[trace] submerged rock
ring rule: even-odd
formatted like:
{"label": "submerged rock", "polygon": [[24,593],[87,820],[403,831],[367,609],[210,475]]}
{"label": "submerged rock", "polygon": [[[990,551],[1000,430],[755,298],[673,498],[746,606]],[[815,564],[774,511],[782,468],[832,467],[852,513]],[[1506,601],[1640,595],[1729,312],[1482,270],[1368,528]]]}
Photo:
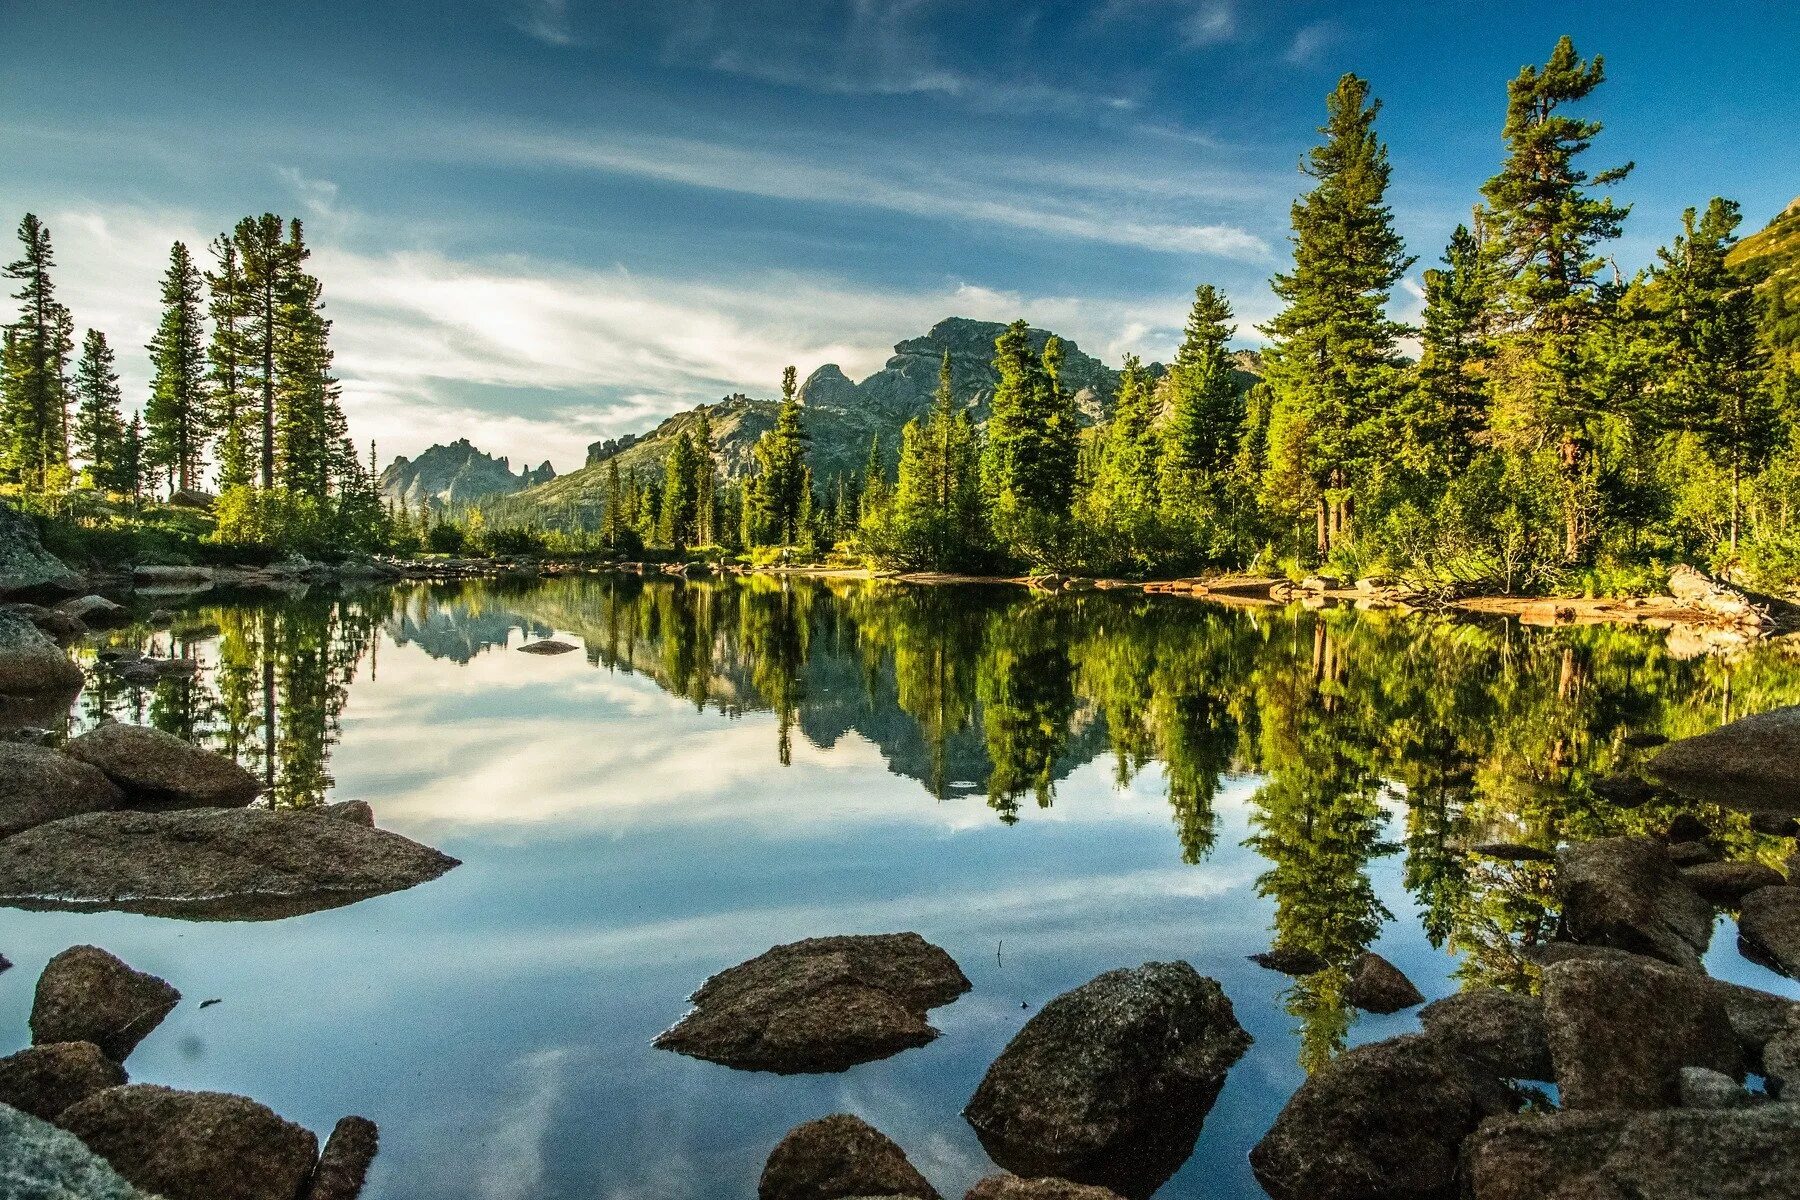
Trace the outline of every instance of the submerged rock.
{"label": "submerged rock", "polygon": [[846,1197],[912,1197],[921,1200],[941,1200],[937,1192],[911,1164],[899,1146],[881,1132],[852,1114],[836,1114],[801,1124],[789,1132],[771,1152],[758,1183],[758,1200],[839,1200]]}
{"label": "submerged rock", "polygon": [[710,978],[689,998],[695,1009],[654,1041],[658,1047],[739,1068],[789,1073],[840,1070],[930,1042],[938,1032],[924,1020],[927,1010],[953,1001],[971,986],[947,952],[910,933],[818,938],[782,945]]}
{"label": "submerged rock", "polygon": [[1516,843],[1504,842],[1480,844],[1470,847],[1469,852],[1474,855],[1504,861],[1553,861],[1557,853],[1553,850]]}
{"label": "submerged rock", "polygon": [[73,1134],[0,1102],[0,1171],[0,1196],[22,1200],[159,1200],[138,1190]]}
{"label": "submerged rock", "polygon": [[965,1195],[964,1200],[1121,1200],[1117,1193],[1105,1188],[1046,1177],[1028,1179],[1010,1174],[997,1174],[982,1178]]}
{"label": "submerged rock", "polygon": [[84,678],[81,670],[55,643],[28,620],[11,612],[0,611],[0,694],[22,696],[51,695],[72,696],[80,690]]}
{"label": "submerged rock", "polygon": [[1783,1103],[1722,1110],[1672,1109],[1649,1113],[1572,1112],[1501,1118],[1487,1122],[1468,1142],[1468,1195],[1474,1200],[1728,1200],[1773,1200],[1794,1195],[1795,1179],[1800,1177],[1800,1106]]}
{"label": "submerged rock", "polygon": [[1409,1035],[1351,1049],[1313,1073],[1290,1098],[1266,1136],[1249,1153],[1255,1177],[1275,1200],[1360,1200],[1453,1197],[1462,1141],[1489,1117],[1512,1111],[1513,1095],[1503,1083],[1428,1035]]}
{"label": "submerged rock", "polygon": [[1424,997],[1410,980],[1393,964],[1378,954],[1366,952],[1352,961],[1349,967],[1345,998],[1356,1008],[1376,1014],[1390,1014],[1423,1003]]}
{"label": "submerged rock", "polygon": [[1738,1079],[1743,1076],[1743,1053],[1720,995],[1704,979],[1656,962],[1570,961],[1550,966],[1544,973],[1544,1011],[1549,1044],[1563,1106],[1570,1109],[1658,1109],[1680,1102],[1680,1070],[1686,1066],[1706,1067]]}
{"label": "submerged rock", "polygon": [[25,743],[0,740],[0,840],[46,822],[80,814],[117,809],[125,800],[124,794],[97,769],[54,750]]}
{"label": "submerged rock", "polygon": [[1800,887],[1772,886],[1753,891],[1741,899],[1738,919],[1739,947],[1746,956],[1791,977],[1800,977]]}
{"label": "submerged rock", "polygon": [[1248,956],[1249,961],[1270,970],[1296,977],[1312,974],[1327,968],[1330,964],[1322,956],[1308,949],[1289,945],[1277,945],[1267,951]]}
{"label": "submerged rock", "polygon": [[1476,988],[1432,1003],[1421,1010],[1420,1018],[1425,1031],[1446,1046],[1502,1078],[1549,1081],[1554,1075],[1545,1026],[1543,1001],[1538,997],[1513,993],[1494,988]]}
{"label": "submerged rock", "polygon": [[1014,1037],[986,1073],[964,1113],[996,1163],[1022,1176],[1050,1176],[1106,1186],[1129,1196],[1148,1196],[1186,1160],[1229,1070],[1251,1043],[1219,985],[1184,962],[1151,963],[1136,968],[1112,970],[1049,1002]]}
{"label": "submerged rock", "polygon": [[1736,908],[1748,894],[1761,888],[1784,885],[1787,881],[1783,875],[1762,863],[1742,861],[1732,862],[1703,863],[1682,868],[1680,873],[1684,881],[1710,903],[1723,908]]}
{"label": "submerged rock", "polygon": [[575,645],[554,639],[544,639],[525,644],[518,647],[519,652],[542,655],[556,655],[570,652],[579,649]]}
{"label": "submerged rock", "polygon": [[399,835],[313,812],[234,809],[194,809],[170,812],[110,812],[70,818],[37,827],[0,842],[0,903],[37,908],[112,909],[191,918],[272,919],[335,907],[433,880],[458,864],[457,860]]}
{"label": "submerged rock", "polygon": [[126,1071],[90,1042],[60,1042],[33,1046],[0,1059],[0,1103],[45,1120],[54,1120],[64,1109],[104,1089],[127,1083]]}
{"label": "submerged rock", "polygon": [[89,1042],[114,1061],[122,1064],[139,1042],[159,1024],[181,999],[180,992],[161,978],[133,969],[108,951],[89,945],[77,945],[51,958],[38,980],[29,1022],[34,1044]]}
{"label": "submerged rock", "polygon": [[1562,919],[1565,935],[1574,942],[1616,948],[1654,957],[1694,972],[1701,971],[1700,954],[1710,942],[1713,915],[1711,906],[1680,877],[1663,843],[1653,838],[1615,837],[1572,846],[1560,853],[1556,885],[1563,904]]}
{"label": "submerged rock", "polygon": [[319,1152],[316,1138],[310,1131],[286,1121],[266,1107],[248,1098],[224,1093],[184,1091],[142,1084],[111,1088],[65,1110],[58,1122],[108,1161],[123,1176],[138,1187],[174,1200],[295,1200],[311,1175]]}
{"label": "submerged rock", "polygon": [[360,1116],[346,1116],[337,1122],[327,1140],[302,1200],[356,1200],[363,1188],[369,1168],[378,1151],[379,1136],[376,1123]]}
{"label": "submerged rock", "polygon": [[56,606],[56,610],[74,618],[90,629],[102,629],[126,623],[130,615],[124,607],[102,596],[91,594],[74,599],[64,601]]}
{"label": "submerged rock", "polygon": [[99,769],[124,790],[133,805],[158,808],[242,807],[261,793],[263,783],[230,759],[161,731],[140,726],[113,723],[100,726],[68,742],[67,754]]}
{"label": "submerged rock", "polygon": [[1660,750],[1648,764],[1655,775],[1686,795],[1743,810],[1800,815],[1800,706],[1792,706],[1734,721],[1703,735],[1674,742]]}

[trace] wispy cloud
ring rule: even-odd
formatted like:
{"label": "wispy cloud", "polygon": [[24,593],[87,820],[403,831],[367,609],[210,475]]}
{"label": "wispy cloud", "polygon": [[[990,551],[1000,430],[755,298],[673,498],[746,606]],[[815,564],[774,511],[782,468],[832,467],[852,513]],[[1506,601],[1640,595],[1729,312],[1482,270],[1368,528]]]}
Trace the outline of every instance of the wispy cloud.
{"label": "wispy cloud", "polygon": [[532,38],[553,46],[567,46],[575,44],[576,40],[570,17],[569,0],[522,0],[513,17],[514,26]]}
{"label": "wispy cloud", "polygon": [[1239,34],[1238,10],[1232,0],[1203,0],[1179,23],[1183,43],[1190,48],[1201,48],[1234,40]]}
{"label": "wispy cloud", "polygon": [[1327,49],[1342,36],[1339,28],[1333,21],[1321,20],[1302,26],[1294,35],[1284,55],[1285,60],[1292,65],[1302,66],[1314,64]]}

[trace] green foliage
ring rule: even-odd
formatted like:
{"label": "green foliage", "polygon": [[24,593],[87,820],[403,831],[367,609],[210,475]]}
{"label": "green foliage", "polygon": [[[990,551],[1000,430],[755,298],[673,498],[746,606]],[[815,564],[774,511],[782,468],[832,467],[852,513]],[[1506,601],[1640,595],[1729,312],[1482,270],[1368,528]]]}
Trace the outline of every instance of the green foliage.
{"label": "green foliage", "polygon": [[77,409],[74,431],[74,444],[77,454],[86,461],[85,474],[92,486],[108,492],[129,492],[132,482],[125,466],[127,427],[122,416],[119,377],[114,369],[115,357],[103,334],[90,328],[84,338],[82,354],[75,371],[74,387]]}
{"label": "green foliage", "polygon": [[898,477],[890,515],[886,510],[878,469],[864,486],[864,526],[875,525],[874,538],[886,538],[882,557],[905,566],[941,571],[974,569],[986,553],[980,485],[980,457],[975,430],[967,412],[957,406],[952,395],[949,352],[941,361],[939,381],[932,407],[924,422],[909,421],[903,431]]}
{"label": "green foliage", "polygon": [[73,350],[73,317],[56,298],[50,269],[55,265],[49,230],[32,214],[26,213],[17,232],[24,251],[22,257],[5,266],[0,275],[21,285],[11,297],[19,302],[18,318],[0,330],[0,479],[23,484],[27,489],[42,488],[68,460],[68,360]]}
{"label": "green foliage", "polygon": [[196,489],[201,460],[215,424],[212,397],[205,381],[204,334],[200,274],[183,242],[173,244],[161,291],[163,314],[148,349],[154,372],[144,415],[147,433],[146,466],[169,477],[171,489]]}
{"label": "green foliage", "polygon": [[781,404],[774,428],[763,434],[754,447],[755,471],[744,508],[742,542],[747,547],[757,545],[797,546],[811,539],[811,470],[807,464],[808,437],[803,423],[796,388],[796,369],[790,366],[784,369]]}

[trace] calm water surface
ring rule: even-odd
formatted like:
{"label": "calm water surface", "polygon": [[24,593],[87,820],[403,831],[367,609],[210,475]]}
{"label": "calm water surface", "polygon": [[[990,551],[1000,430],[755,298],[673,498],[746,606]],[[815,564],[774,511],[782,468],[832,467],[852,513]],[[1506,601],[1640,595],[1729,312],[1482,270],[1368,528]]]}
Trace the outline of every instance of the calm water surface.
{"label": "calm water surface", "polygon": [[[130,1059],[136,1080],[249,1094],[320,1132],[351,1111],[380,1123],[383,1148],[367,1195],[379,1200],[750,1197],[767,1150],[796,1122],[848,1109],[890,1134],[946,1197],[993,1168],[958,1113],[993,1056],[1043,1002],[1109,968],[1180,958],[1221,981],[1256,1044],[1234,1069],[1190,1159],[1159,1197],[1260,1197],[1244,1157],[1306,1071],[1345,1047],[1415,1028],[1416,1013],[1377,1018],[1347,1009],[1331,973],[1297,984],[1245,961],[1278,937],[1339,959],[1375,947],[1436,998],[1475,981],[1532,987],[1520,948],[1555,926],[1543,869],[1471,860],[1457,848],[1489,839],[1535,843],[1660,827],[1668,809],[1615,810],[1590,797],[1588,780],[1631,764],[1630,733],[1695,734],[1733,717],[1800,700],[1800,671],[1778,646],[1727,659],[1679,657],[1654,631],[1547,630],[1299,608],[1234,611],[1176,598],[786,580],[703,582],[599,578],[189,601],[171,631],[128,630],[119,640],[199,659],[200,676],[143,690],[94,684],[70,717],[77,728],[106,713],[191,735],[266,775],[278,804],[366,798],[382,824],[464,860],[438,882],[331,911],[269,923],[202,923],[130,915],[3,912],[0,946],[18,965],[0,978],[0,1052],[24,1045],[32,982],[48,957],[74,942],[95,942],[179,985],[187,999]],[[914,929],[954,954],[975,990],[932,1016],[943,1035],[931,1045],[836,1075],[783,1077],[734,1071],[650,1048],[702,978],[777,943],[813,935]],[[1708,959],[1713,973],[1800,996],[1794,985],[1740,959],[1724,922]],[[515,653],[522,641],[551,633],[585,648],[557,658]],[[1739,851],[1778,852],[1715,813]]]}

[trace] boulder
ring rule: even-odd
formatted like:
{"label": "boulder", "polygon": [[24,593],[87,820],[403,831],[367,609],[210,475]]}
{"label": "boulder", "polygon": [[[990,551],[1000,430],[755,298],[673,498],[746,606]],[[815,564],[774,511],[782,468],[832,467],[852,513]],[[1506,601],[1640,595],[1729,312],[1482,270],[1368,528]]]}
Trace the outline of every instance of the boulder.
{"label": "boulder", "polygon": [[71,1133],[0,1102],[0,1174],[0,1196],[22,1200],[159,1200],[138,1190]]}
{"label": "boulder", "polygon": [[224,1093],[182,1091],[154,1085],[133,1084],[106,1090],[65,1110],[58,1121],[137,1187],[173,1200],[294,1200],[309,1180],[319,1153],[316,1138],[310,1131],[286,1121],[266,1107],[248,1098]]}
{"label": "boulder", "polygon": [[11,741],[0,741],[0,840],[45,822],[81,814],[116,809],[124,802],[124,794],[96,768],[46,747]]}
{"label": "boulder", "polygon": [[1670,862],[1679,869],[1722,861],[1722,854],[1711,845],[1703,841],[1679,841],[1668,845],[1668,857]]}
{"label": "boulder", "polygon": [[374,827],[374,816],[372,808],[365,800],[347,800],[319,806],[317,810],[320,814],[343,820],[347,820],[366,827]]}
{"label": "boulder", "polygon": [[801,1124],[789,1132],[771,1152],[758,1183],[758,1200],[839,1200],[846,1197],[913,1197],[919,1200],[940,1200],[937,1192],[912,1165],[898,1145],[864,1121],[850,1114],[836,1114]]}
{"label": "boulder", "polygon": [[327,1139],[302,1200],[356,1200],[363,1188],[369,1168],[378,1151],[378,1129],[374,1122],[360,1116],[347,1116],[338,1121]]}
{"label": "boulder", "polygon": [[1738,919],[1738,945],[1745,956],[1792,977],[1800,977],[1800,887],[1777,886],[1761,888],[1741,898]]}
{"label": "boulder", "polygon": [[1559,853],[1556,886],[1562,901],[1562,933],[1574,942],[1617,948],[1654,957],[1695,972],[1701,971],[1700,954],[1710,942],[1713,915],[1711,906],[1680,878],[1661,840],[1642,837],[1614,837],[1572,846]]}
{"label": "boulder", "polygon": [[927,1010],[950,1002],[971,988],[967,979],[947,953],[914,933],[807,939],[777,947],[708,979],[690,998],[694,1010],[655,1040],[655,1046],[733,1067],[786,1073],[838,1071],[932,1041],[938,1032],[924,1020]]}
{"label": "boulder", "polygon": [[210,584],[214,577],[214,571],[209,567],[181,564],[165,565],[141,564],[133,567],[133,581],[139,588],[150,587],[204,586]]}
{"label": "boulder", "polygon": [[1183,962],[1152,962],[1136,968],[1116,969],[1050,1001],[1011,1040],[984,1077],[963,1113],[996,1163],[1021,1176],[1050,1176],[1108,1187],[1129,1196],[1148,1196],[1191,1155],[1193,1145],[1229,1070],[1251,1043],[1220,986]]}
{"label": "boulder", "polygon": [[1743,810],[1769,812],[1791,816],[1800,814],[1800,706],[1792,706],[1736,720],[1708,733],[1668,744],[1650,760],[1650,768],[1659,779],[1689,796]]}
{"label": "boulder", "polygon": [[1767,1041],[1763,1050],[1762,1065],[1766,1089],[1771,1095],[1792,1100],[1800,1097],[1800,1005],[1795,1005],[1790,1013],[1789,1019]]}
{"label": "boulder", "polygon": [[1379,1014],[1389,1014],[1424,1003],[1424,997],[1410,980],[1393,964],[1378,954],[1365,952],[1352,961],[1347,970],[1346,1000],[1357,1009]]}
{"label": "boulder", "polygon": [[1707,825],[1692,813],[1683,812],[1675,815],[1671,820],[1664,833],[1664,840],[1672,844],[1688,842],[1702,841],[1710,836],[1711,831]]}
{"label": "boulder", "polygon": [[1005,1173],[984,1177],[966,1193],[964,1200],[1123,1200],[1118,1194],[1105,1188],[1046,1177],[1028,1179]]}
{"label": "boulder", "polygon": [[230,759],[161,731],[140,726],[113,723],[102,725],[67,742],[67,754],[97,768],[124,790],[131,805],[148,808],[242,807],[262,792],[262,782]]}
{"label": "boulder", "polygon": [[1595,796],[1618,807],[1637,808],[1655,797],[1656,789],[1649,783],[1636,776],[1627,774],[1617,774],[1590,781],[1590,790]]}
{"label": "boulder", "polygon": [[1267,951],[1248,956],[1249,961],[1270,970],[1296,977],[1312,974],[1325,969],[1330,965],[1322,956],[1309,949],[1288,945],[1277,945]]}
{"label": "boulder", "polygon": [[92,594],[64,601],[56,606],[56,610],[79,621],[90,629],[108,628],[126,623],[130,620],[129,613],[124,607],[102,596]]}
{"label": "boulder", "polygon": [[51,958],[37,982],[29,1024],[34,1044],[89,1041],[111,1060],[122,1064],[139,1042],[159,1024],[180,1000],[180,991],[156,976],[134,970],[111,953],[92,945],[77,945]]}
{"label": "boulder", "polygon": [[1486,1123],[1468,1142],[1467,1195],[1474,1200],[1735,1200],[1773,1200],[1794,1195],[1795,1180],[1800,1177],[1800,1106],[1782,1103],[1724,1110],[1674,1109],[1648,1113],[1574,1112],[1500,1118]]}
{"label": "boulder", "polygon": [[434,879],[458,864],[457,860],[397,834],[306,811],[197,809],[160,813],[118,812],[89,814],[39,826],[0,842],[0,903],[32,908],[109,909],[191,918],[272,919],[341,906],[369,896],[403,889]]}
{"label": "boulder", "polygon": [[1679,1104],[1681,1067],[1701,1066],[1741,1079],[1744,1072],[1743,1053],[1720,995],[1702,978],[1657,963],[1589,960],[1560,963],[1546,969],[1543,978],[1545,1026],[1563,1107],[1571,1109],[1655,1109]]}
{"label": "boulder", "polygon": [[1453,1197],[1462,1142],[1487,1118],[1512,1111],[1515,1099],[1507,1085],[1428,1035],[1409,1035],[1350,1049],[1312,1074],[1287,1102],[1269,1132],[1249,1153],[1256,1178],[1274,1200],[1372,1200]]}
{"label": "boulder", "polygon": [[1557,855],[1554,850],[1508,842],[1478,844],[1469,848],[1469,854],[1504,861],[1553,861]]}
{"label": "boulder", "polygon": [[87,634],[89,630],[82,621],[65,612],[28,603],[18,602],[6,605],[3,610],[27,621],[53,641],[61,645],[69,644]]}
{"label": "boulder", "polygon": [[1800,833],[1800,823],[1793,817],[1785,814],[1764,812],[1750,814],[1748,825],[1753,832],[1770,836],[1791,838]]}
{"label": "boulder", "polygon": [[35,523],[9,504],[0,503],[0,598],[9,597],[44,599],[75,594],[80,590],[81,578],[60,561],[43,549]]}
{"label": "boulder", "polygon": [[1554,1075],[1544,1021],[1544,1007],[1540,997],[1512,993],[1495,988],[1475,988],[1424,1006],[1419,1015],[1425,1032],[1444,1045],[1500,1077],[1508,1079],[1551,1081]]}
{"label": "boulder", "polygon": [[0,1060],[0,1103],[46,1120],[54,1120],[63,1110],[97,1092],[127,1083],[126,1071],[90,1042],[61,1042],[29,1047]]}
{"label": "boulder", "polygon": [[575,645],[558,640],[550,639],[541,639],[518,647],[519,652],[542,655],[559,655],[579,649]]}
{"label": "boulder", "polygon": [[1753,1103],[1751,1096],[1741,1083],[1730,1076],[1706,1067],[1682,1067],[1679,1074],[1679,1093],[1680,1107],[1687,1108],[1716,1109],[1740,1107]]}
{"label": "boulder", "polygon": [[61,649],[28,620],[10,612],[0,611],[0,695],[71,697],[80,690],[83,680],[82,670],[66,656]]}
{"label": "boulder", "polygon": [[1762,863],[1741,861],[1700,863],[1680,869],[1684,881],[1711,904],[1723,908],[1736,908],[1746,895],[1765,887],[1779,887],[1788,882],[1783,875]]}

